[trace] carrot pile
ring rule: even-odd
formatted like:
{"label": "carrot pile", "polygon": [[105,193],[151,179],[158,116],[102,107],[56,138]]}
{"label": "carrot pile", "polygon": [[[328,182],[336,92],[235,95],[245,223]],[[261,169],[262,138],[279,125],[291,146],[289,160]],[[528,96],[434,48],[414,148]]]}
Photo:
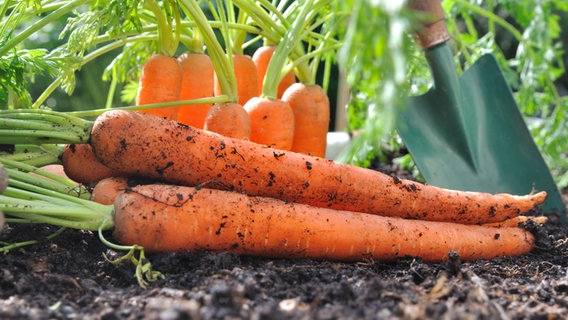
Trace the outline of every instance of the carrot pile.
{"label": "carrot pile", "polygon": [[[113,110],[105,113],[84,127],[90,131],[88,146],[100,163],[123,176],[100,181],[89,195],[102,204],[81,199],[89,213],[81,214],[75,208],[62,208],[60,200],[50,203],[49,192],[37,193],[20,171],[42,172],[34,167],[15,161],[0,159],[9,170],[9,185],[4,196],[0,196],[0,207],[8,216],[7,221],[43,222],[88,230],[114,229],[114,238],[123,245],[142,246],[148,251],[213,250],[260,256],[344,260],[379,259],[391,260],[407,255],[420,257],[426,261],[444,261],[451,251],[457,251],[463,260],[511,256],[529,252],[536,241],[531,233],[516,225],[524,220],[520,216],[542,203],[546,197],[545,192],[521,196],[447,190],[383,174],[379,172],[295,152],[275,149],[242,139],[228,137],[153,115],[125,110]],[[0,143],[13,143],[17,138],[4,137],[0,135]],[[128,179],[146,179],[149,184],[132,184]],[[39,186],[53,188],[52,184],[41,180]],[[79,201],[65,193],[65,201]],[[5,111],[16,118],[20,111]],[[61,138],[55,135],[51,138],[55,144]],[[84,137],[78,135],[75,142],[79,144]],[[74,212],[67,217],[61,212]],[[41,113],[46,111],[24,111]]]}
{"label": "carrot pile", "polygon": [[[494,194],[444,189],[325,159],[326,137],[329,120],[329,99],[324,89],[315,82],[316,68],[324,54],[338,48],[337,43],[322,45],[312,31],[328,20],[317,20],[325,1],[309,0],[280,12],[266,1],[233,0],[212,8],[217,24],[209,22],[196,1],[178,1],[191,23],[191,42],[180,35],[180,8],[174,8],[173,21],[161,13],[155,2],[151,0],[147,3],[156,15],[161,48],[142,67],[135,110],[108,110],[92,120],[43,109],[19,110],[0,110],[0,144],[13,145],[9,152],[0,152],[0,162],[8,172],[8,186],[0,199],[0,211],[6,213],[6,223],[47,223],[63,227],[96,231],[113,230],[113,239],[120,244],[114,247],[141,251],[140,258],[132,258],[139,270],[150,270],[143,263],[143,249],[149,252],[209,250],[268,257],[325,259],[351,261],[371,259],[392,260],[406,256],[419,257],[426,261],[444,261],[453,250],[465,261],[523,254],[534,248],[535,236],[518,225],[528,220],[545,223],[545,217],[533,218],[523,215],[544,203],[546,192],[524,195]],[[255,33],[263,42],[253,57],[245,55],[244,34]],[[62,164],[66,178],[39,167],[52,163]],[[179,39],[185,39],[186,48],[176,57]],[[219,29],[224,45],[218,40],[212,25]],[[145,275],[148,279],[158,276],[150,272]]]}

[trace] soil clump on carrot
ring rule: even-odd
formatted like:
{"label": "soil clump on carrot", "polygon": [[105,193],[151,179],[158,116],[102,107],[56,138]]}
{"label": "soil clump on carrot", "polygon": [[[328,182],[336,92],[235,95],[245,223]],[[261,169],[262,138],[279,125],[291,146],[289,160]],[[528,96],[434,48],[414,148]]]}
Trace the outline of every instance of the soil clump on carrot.
{"label": "soil clump on carrot", "polygon": [[[117,267],[104,260],[103,252],[113,259],[121,255],[102,244],[95,233],[70,230],[53,240],[3,254],[0,259],[0,318],[5,319],[178,319],[182,318],[203,319],[236,318],[277,319],[376,319],[401,318],[410,319],[433,318],[520,318],[562,319],[568,312],[568,227],[560,223],[557,217],[551,216],[550,221],[541,228],[527,226],[537,237],[537,247],[530,253],[519,257],[463,262],[456,255],[442,263],[428,263],[412,258],[401,258],[394,262],[370,261],[344,263],[298,259],[294,260],[248,257],[225,253],[177,253],[147,254],[154,268],[167,276],[144,289],[140,288],[134,278],[132,265],[126,264]],[[30,240],[30,236],[46,236],[57,230],[53,227],[16,225],[5,229],[0,236],[0,241]],[[404,177],[405,173],[395,166],[381,165],[381,171]]]}

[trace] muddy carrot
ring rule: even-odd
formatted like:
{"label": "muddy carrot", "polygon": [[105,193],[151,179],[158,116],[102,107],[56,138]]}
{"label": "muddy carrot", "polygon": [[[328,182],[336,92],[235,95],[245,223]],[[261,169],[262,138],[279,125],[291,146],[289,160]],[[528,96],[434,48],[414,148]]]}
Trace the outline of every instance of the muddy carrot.
{"label": "muddy carrot", "polygon": [[61,161],[65,175],[71,180],[88,185],[92,185],[105,178],[123,175],[121,173],[108,167],[103,164],[96,158],[90,145],[86,144],[70,144],[65,146],[64,150],[61,156]]}
{"label": "muddy carrot", "polygon": [[414,219],[445,221],[473,224],[502,221],[520,215],[542,203],[546,197],[545,192],[521,196],[450,190],[402,179],[372,170],[294,152],[274,149],[248,141],[229,138],[150,115],[122,110],[112,110],[98,117],[91,132],[91,144],[98,159],[106,165],[121,172],[182,185],[198,185],[210,182],[215,185],[245,193],[278,198],[286,201],[303,203],[315,206]]}
{"label": "muddy carrot", "polygon": [[[208,54],[193,52],[187,52],[178,57],[182,71],[182,77],[179,100],[189,100],[210,97],[214,95],[213,85],[214,69]],[[179,107],[179,111],[177,115],[177,121],[202,129],[204,126],[205,118],[212,104],[192,104],[190,105],[183,105]]]}
{"label": "muddy carrot", "polygon": [[529,232],[519,228],[499,228],[441,222],[431,222],[387,217],[315,207],[268,198],[248,196],[233,192],[203,188],[157,185],[144,185],[119,195],[115,203],[115,227],[114,236],[120,243],[141,245],[149,252],[180,251],[226,251],[244,255],[286,258],[305,258],[339,260],[394,260],[399,257],[410,256],[419,257],[426,261],[445,261],[451,251],[457,252],[462,260],[487,259],[502,256],[513,256],[530,252],[534,243],[534,236]]}
{"label": "muddy carrot", "polygon": [[101,204],[108,205],[112,205],[120,193],[124,192],[128,186],[128,179],[125,177],[109,177],[101,180],[96,183],[91,192],[91,200]]}
{"label": "muddy carrot", "polygon": [[529,221],[529,220],[533,221],[538,224],[545,224],[548,220],[548,218],[544,216],[520,216],[498,222],[489,223],[483,224],[483,226],[500,227],[514,227],[519,226],[520,223],[524,223]]}

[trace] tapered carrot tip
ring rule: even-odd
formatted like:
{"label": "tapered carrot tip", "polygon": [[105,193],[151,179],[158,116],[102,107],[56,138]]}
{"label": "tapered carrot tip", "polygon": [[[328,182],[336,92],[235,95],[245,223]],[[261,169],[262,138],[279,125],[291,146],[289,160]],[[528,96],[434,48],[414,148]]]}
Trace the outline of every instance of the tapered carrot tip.
{"label": "tapered carrot tip", "polygon": [[531,200],[534,204],[534,206],[540,205],[541,204],[546,200],[547,196],[547,192],[546,191],[542,191],[535,194],[531,195],[530,194]]}

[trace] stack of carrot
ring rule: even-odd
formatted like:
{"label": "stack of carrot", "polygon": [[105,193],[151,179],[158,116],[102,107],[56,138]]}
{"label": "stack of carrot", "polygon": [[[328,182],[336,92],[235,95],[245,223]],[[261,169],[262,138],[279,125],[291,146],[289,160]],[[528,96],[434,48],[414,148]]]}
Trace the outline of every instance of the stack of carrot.
{"label": "stack of carrot", "polygon": [[[121,176],[113,175],[96,183],[92,193],[93,200],[114,206],[114,236],[120,243],[141,245],[148,251],[208,250],[277,257],[300,257],[341,260],[379,259],[390,260],[409,255],[432,261],[445,260],[450,251],[457,251],[463,260],[519,255],[530,251],[536,241],[530,232],[518,227],[517,223],[530,219],[521,215],[541,204],[547,196],[544,192],[520,196],[447,190],[389,176],[379,172],[295,152],[276,149],[242,139],[231,138],[137,111],[109,111],[97,118],[92,130],[89,147],[99,162]],[[132,185],[132,177],[154,182],[146,185]]]}

